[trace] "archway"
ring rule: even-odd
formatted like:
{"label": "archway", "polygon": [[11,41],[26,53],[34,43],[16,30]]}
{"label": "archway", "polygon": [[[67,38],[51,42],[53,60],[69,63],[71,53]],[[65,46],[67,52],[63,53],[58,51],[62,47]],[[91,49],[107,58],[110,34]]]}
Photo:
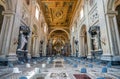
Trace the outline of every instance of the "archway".
{"label": "archway", "polygon": [[107,3],[107,10],[106,11],[108,12],[107,15],[106,14],[108,21],[107,19],[108,23],[108,33],[110,41],[109,45],[110,43],[111,53],[112,55],[116,56],[120,55],[120,44],[119,46],[120,42],[120,34],[119,27],[120,29],[119,23],[120,19],[119,21],[120,13],[119,9],[120,10],[119,6],[120,4],[120,0],[109,0]]}
{"label": "archway", "polygon": [[3,6],[1,4],[0,7],[0,34],[1,32],[3,22],[4,16],[3,14],[2,16],[2,12],[5,10]]}
{"label": "archway", "polygon": [[36,47],[37,41],[36,43],[37,39],[37,29],[36,25],[33,25],[32,32],[31,47],[31,56],[34,57],[36,52]]}
{"label": "archway", "polygon": [[2,54],[2,47],[3,41],[1,41],[3,39],[2,36],[2,31],[3,25],[4,15],[2,14],[3,10],[4,12],[5,10],[4,6],[0,4],[0,49],[0,54]]}
{"label": "archway", "polygon": [[75,57],[75,37],[73,37],[72,40],[72,52]]}
{"label": "archway", "polygon": [[69,55],[70,51],[69,53],[69,42],[70,44],[68,35],[65,31],[61,30],[55,30],[51,32],[52,33],[48,35],[50,35],[49,38],[48,46],[49,50],[52,50],[48,53],[51,55],[65,55],[63,56]]}
{"label": "archway", "polygon": [[69,33],[65,30],[61,28],[57,28],[53,30],[49,33],[49,37],[47,38],[50,38],[51,34],[55,31],[60,31],[58,30],[64,31],[67,35],[68,39],[70,39],[70,37]]}
{"label": "archway", "polygon": [[[14,14],[9,15],[8,13],[6,12],[11,11],[9,12],[13,11],[13,6],[16,6],[14,5],[13,5],[12,0],[6,0],[4,1],[0,0],[0,5],[2,6],[0,10],[0,12],[1,12],[3,16],[1,17],[0,15],[0,19],[1,18],[5,20],[1,21],[1,25],[3,26],[0,26],[1,30],[0,31],[0,54],[4,57],[2,58],[7,58],[6,55],[8,55],[11,48],[10,48],[12,33],[10,32],[14,29],[12,29],[13,25],[12,26],[13,22],[13,18],[15,17],[10,17]],[[4,11],[3,9],[4,6]],[[9,16],[8,18],[8,14]]]}
{"label": "archway", "polygon": [[80,42],[81,54],[82,57],[87,57],[88,53],[88,49],[87,38],[86,26],[84,25],[83,25],[80,31]]}
{"label": "archway", "polygon": [[118,12],[118,15],[116,16],[118,28],[119,39],[120,41],[120,4],[116,7],[116,11]]}

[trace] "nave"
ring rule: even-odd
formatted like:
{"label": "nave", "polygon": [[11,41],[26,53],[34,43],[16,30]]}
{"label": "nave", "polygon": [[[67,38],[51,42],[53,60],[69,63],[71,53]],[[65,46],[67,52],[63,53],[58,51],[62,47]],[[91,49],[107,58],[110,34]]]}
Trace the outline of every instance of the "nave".
{"label": "nave", "polygon": [[120,79],[120,0],[0,0],[0,79],[82,79]]}
{"label": "nave", "polygon": [[39,58],[35,60],[33,60],[26,64],[22,63],[18,65],[16,64],[15,66],[9,65],[9,67],[0,67],[0,79],[120,79],[120,67],[118,66],[112,66],[108,63],[109,64],[104,64],[100,62],[87,60],[82,58],[70,57],[42,57],[44,58]]}

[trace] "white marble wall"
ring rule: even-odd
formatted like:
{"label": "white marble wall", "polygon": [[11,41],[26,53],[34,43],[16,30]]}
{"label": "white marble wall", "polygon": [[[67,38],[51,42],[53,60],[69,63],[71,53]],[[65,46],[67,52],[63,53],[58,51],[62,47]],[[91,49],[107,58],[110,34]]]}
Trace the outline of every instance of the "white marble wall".
{"label": "white marble wall", "polygon": [[[5,8],[5,11],[3,12],[4,18],[2,29],[2,31],[0,37],[0,50],[1,48],[0,53],[1,53],[0,57],[2,57],[6,58],[7,55],[8,57],[8,59],[13,60],[17,60],[16,53],[16,51],[18,44],[17,44],[19,32],[19,28],[21,25],[25,26],[29,26],[32,33],[32,29],[35,24],[37,28],[37,31],[36,44],[35,43],[36,47],[34,52],[35,57],[39,56],[39,45],[41,38],[44,38],[40,35],[42,34],[41,31],[42,30],[41,27],[41,23],[44,22],[45,24],[44,16],[42,19],[41,16],[43,16],[41,10],[40,12],[39,19],[38,21],[35,17],[35,9],[37,5],[37,2],[32,0],[30,0],[30,4],[28,5],[27,5],[25,0],[4,0],[4,2],[1,1],[3,0],[0,0],[0,4],[3,4]],[[28,45],[29,57],[31,53],[31,35],[33,34],[30,34],[29,43]],[[45,38],[46,40],[46,37]]]}
{"label": "white marble wall", "polygon": [[[113,45],[114,41],[112,41],[111,33],[110,28],[110,26],[113,27],[117,27],[116,20],[115,18],[116,12],[114,11],[112,11],[112,10],[114,5],[114,1],[116,0],[92,0],[94,1],[92,5],[90,7],[89,2],[91,0],[84,0],[84,2],[80,3],[82,4],[78,6],[80,7],[77,9],[74,19],[76,20],[73,20],[72,24],[71,29],[74,28],[75,30],[73,33],[71,30],[71,45],[72,43],[72,38],[74,37],[78,40],[79,40],[79,53],[81,56],[83,52],[81,51],[82,49],[80,46],[81,46],[81,42],[80,42],[81,40],[80,35],[82,26],[86,25],[84,26],[86,26],[87,34],[88,50],[88,55],[91,55],[90,51],[91,51],[90,41],[90,37],[88,32],[89,28],[89,27],[97,25],[100,26],[101,38],[101,43],[103,51],[103,55],[102,59],[105,60],[110,60],[110,58],[111,60],[110,55],[113,55],[115,58],[115,51],[113,51],[113,47],[114,47]],[[80,10],[82,5],[85,5],[83,6],[84,12],[84,16],[81,20],[80,17],[78,17],[80,13]],[[117,38],[116,39],[117,43],[120,44],[118,37],[119,38],[117,33],[115,33]],[[78,27],[74,26],[76,21],[77,22],[77,26]],[[118,49],[120,50],[120,46],[118,44]],[[110,13],[106,13],[109,11],[113,12]],[[112,20],[110,20],[110,17],[112,17]],[[108,5],[108,3],[111,4],[111,5]],[[109,10],[110,8],[111,6],[111,10],[110,10]],[[117,30],[116,28],[114,29]],[[117,53],[120,53],[120,51],[119,52]],[[109,6],[109,8],[107,7]],[[119,55],[120,57],[120,54]]]}

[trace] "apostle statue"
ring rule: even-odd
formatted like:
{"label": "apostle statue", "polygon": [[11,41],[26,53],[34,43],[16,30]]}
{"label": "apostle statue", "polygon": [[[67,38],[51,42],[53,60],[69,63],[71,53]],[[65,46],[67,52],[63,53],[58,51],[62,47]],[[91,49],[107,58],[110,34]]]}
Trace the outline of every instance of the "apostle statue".
{"label": "apostle statue", "polygon": [[18,45],[17,50],[19,51],[23,50],[21,51],[26,51],[27,49],[28,40],[30,32],[30,31],[29,27],[25,26],[20,26],[19,32]]}
{"label": "apostle statue", "polygon": [[18,45],[16,53],[18,58],[18,61],[26,63],[27,61],[28,63],[28,56],[27,58],[28,50],[28,42],[30,31],[29,27],[27,26],[20,26],[19,31],[18,41]]}
{"label": "apostle statue", "polygon": [[23,31],[20,31],[19,39],[19,43],[18,50],[23,50],[25,46],[26,43],[27,45],[27,41],[28,42],[26,38],[27,38],[23,33]]}

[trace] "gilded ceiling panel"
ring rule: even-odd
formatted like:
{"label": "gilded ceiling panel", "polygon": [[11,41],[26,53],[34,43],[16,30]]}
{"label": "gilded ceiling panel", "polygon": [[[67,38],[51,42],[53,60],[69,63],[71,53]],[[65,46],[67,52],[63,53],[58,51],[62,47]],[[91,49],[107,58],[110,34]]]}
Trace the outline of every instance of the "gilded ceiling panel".
{"label": "gilded ceiling panel", "polygon": [[63,27],[67,27],[65,26],[69,27],[70,22],[72,18],[72,16],[74,12],[75,7],[77,2],[77,0],[42,0],[40,1],[42,8],[43,12],[45,16],[47,22],[50,28],[51,27],[56,27],[58,26]]}

